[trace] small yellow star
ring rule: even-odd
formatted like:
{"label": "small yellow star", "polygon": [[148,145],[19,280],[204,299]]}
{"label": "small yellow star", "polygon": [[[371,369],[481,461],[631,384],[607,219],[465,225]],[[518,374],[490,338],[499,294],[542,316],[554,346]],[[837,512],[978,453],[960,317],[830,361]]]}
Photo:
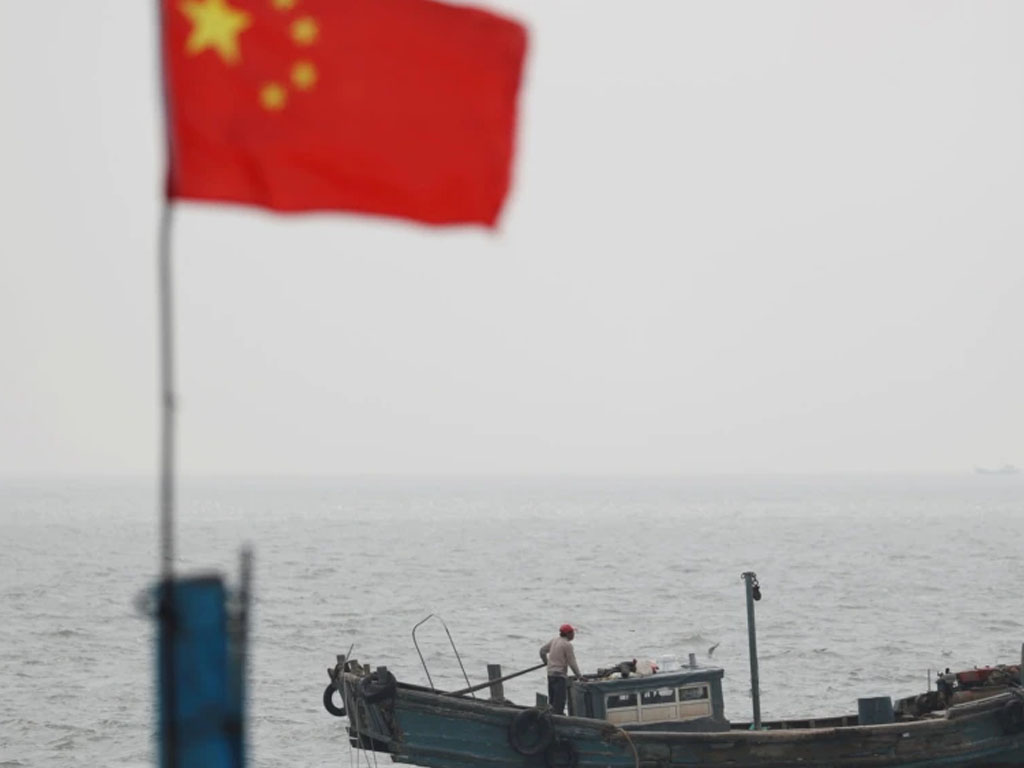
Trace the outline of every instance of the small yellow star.
{"label": "small yellow star", "polygon": [[283,86],[276,82],[272,82],[263,86],[259,95],[260,101],[262,106],[269,111],[279,111],[285,107],[287,100],[287,92]]}
{"label": "small yellow star", "polygon": [[304,60],[294,64],[291,71],[291,80],[297,89],[304,91],[311,89],[316,83],[318,75],[316,68],[311,62]]}
{"label": "small yellow star", "polygon": [[232,7],[224,0],[186,0],[180,4],[179,9],[192,23],[191,33],[186,43],[186,52],[191,55],[196,55],[211,48],[218,53],[224,62],[230,65],[237,64],[241,59],[239,44],[239,35],[252,24],[250,14]]}
{"label": "small yellow star", "polygon": [[281,11],[285,11],[292,10],[296,4],[296,0],[272,0],[272,4],[275,9]]}
{"label": "small yellow star", "polygon": [[294,21],[291,25],[291,35],[294,42],[303,46],[308,46],[314,43],[318,35],[319,30],[315,19],[309,16],[305,16]]}

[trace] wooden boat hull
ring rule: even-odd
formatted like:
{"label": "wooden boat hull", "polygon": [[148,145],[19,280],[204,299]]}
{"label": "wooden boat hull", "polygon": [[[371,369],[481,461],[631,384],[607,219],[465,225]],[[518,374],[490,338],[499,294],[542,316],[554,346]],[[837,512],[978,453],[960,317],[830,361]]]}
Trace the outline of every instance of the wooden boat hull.
{"label": "wooden boat hull", "polygon": [[[1024,705],[1018,693],[1006,693],[961,705],[923,719],[880,725],[754,731],[734,728],[723,732],[627,730],[598,719],[551,715],[501,702],[452,696],[402,684],[371,701],[363,693],[363,677],[343,672],[339,677],[350,724],[349,731],[353,744],[389,753],[395,762],[438,768],[677,768],[700,766],[851,768],[1024,765]],[[528,719],[535,725],[543,719],[551,733],[551,746],[529,755],[516,747],[513,731]]]}

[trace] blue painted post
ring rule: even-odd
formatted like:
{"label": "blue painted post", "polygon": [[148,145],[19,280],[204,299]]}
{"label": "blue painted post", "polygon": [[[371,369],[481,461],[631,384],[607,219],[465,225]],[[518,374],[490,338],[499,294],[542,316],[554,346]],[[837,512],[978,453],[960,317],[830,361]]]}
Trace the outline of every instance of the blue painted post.
{"label": "blue painted post", "polygon": [[228,638],[228,613],[226,605],[226,590],[219,576],[167,579],[159,586],[158,669],[160,768],[242,768],[242,711],[240,675],[238,670],[233,670]]}
{"label": "blue painted post", "polygon": [[751,679],[751,686],[753,710],[753,726],[756,731],[761,729],[761,720],[759,694],[759,680],[756,641],[756,629],[755,624],[754,601],[760,599],[760,591],[755,572],[743,572],[742,577],[745,582],[746,592],[747,618]]}

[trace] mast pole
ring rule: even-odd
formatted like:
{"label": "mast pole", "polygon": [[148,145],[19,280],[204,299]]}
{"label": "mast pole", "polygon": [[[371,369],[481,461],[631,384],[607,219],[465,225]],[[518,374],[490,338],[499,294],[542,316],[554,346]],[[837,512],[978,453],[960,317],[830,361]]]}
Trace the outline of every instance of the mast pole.
{"label": "mast pole", "polygon": [[760,589],[755,572],[749,571],[743,573],[741,577],[745,581],[746,595],[747,619],[751,680],[751,688],[753,712],[753,730],[761,730],[761,720],[759,690],[759,678],[757,654],[754,602],[761,599]]}

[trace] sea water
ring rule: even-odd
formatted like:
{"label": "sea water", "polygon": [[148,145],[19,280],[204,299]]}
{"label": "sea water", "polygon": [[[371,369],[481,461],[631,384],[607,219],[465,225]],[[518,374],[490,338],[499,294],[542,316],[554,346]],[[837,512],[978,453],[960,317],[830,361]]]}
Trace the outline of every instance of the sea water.
{"label": "sea water", "polygon": [[[630,659],[675,658],[724,667],[727,718],[749,720],[751,706],[743,571],[756,571],[764,598],[756,606],[762,711],[765,718],[856,713],[857,697],[921,693],[936,669],[1017,662],[1024,640],[1022,544],[1024,540],[1024,477],[960,476],[633,478],[355,478],[292,480],[232,479],[184,482],[181,489],[176,566],[183,574],[216,569],[236,579],[240,548],[250,543],[255,555],[249,722],[251,766],[355,766],[340,720],[323,711],[321,696],[336,654],[349,651],[363,663],[389,666],[402,681],[428,682],[410,631],[426,615],[437,614],[450,631],[471,683],[485,681],[487,663],[500,663],[507,674],[539,662],[537,649],[566,621],[578,627],[574,646],[584,672]],[[140,480],[0,480],[0,766],[154,766],[154,622],[140,612],[140,596],[158,573],[156,486]],[[466,685],[440,619],[419,628],[417,638],[434,685],[450,689]],[[542,669],[505,683],[506,696],[528,705],[545,686]]]}

